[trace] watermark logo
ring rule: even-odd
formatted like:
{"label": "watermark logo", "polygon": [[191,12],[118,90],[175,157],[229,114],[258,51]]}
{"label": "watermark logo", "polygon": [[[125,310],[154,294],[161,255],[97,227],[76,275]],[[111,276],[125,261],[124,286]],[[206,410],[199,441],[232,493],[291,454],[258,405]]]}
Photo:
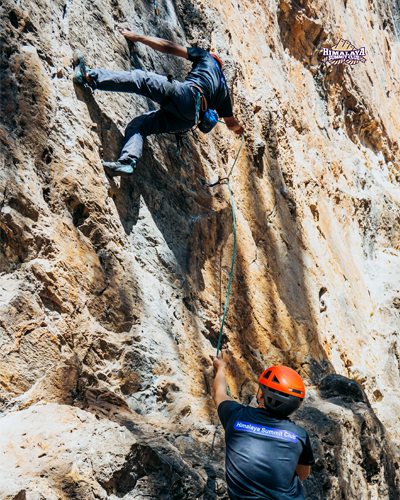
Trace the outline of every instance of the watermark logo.
{"label": "watermark logo", "polygon": [[365,47],[361,47],[360,49],[356,49],[349,41],[341,39],[337,44],[330,48],[326,47],[322,47],[323,55],[322,62],[329,64],[337,65],[340,64],[355,65],[361,62],[366,63],[366,58]]}

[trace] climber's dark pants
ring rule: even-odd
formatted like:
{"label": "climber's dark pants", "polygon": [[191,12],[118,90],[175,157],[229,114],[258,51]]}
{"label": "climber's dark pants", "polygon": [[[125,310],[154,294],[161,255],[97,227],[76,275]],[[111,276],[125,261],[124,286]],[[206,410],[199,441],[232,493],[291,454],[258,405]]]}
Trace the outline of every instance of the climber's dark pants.
{"label": "climber's dark pants", "polygon": [[132,71],[112,71],[104,69],[89,70],[89,74],[95,82],[96,88],[100,90],[135,93],[146,97],[161,105],[160,109],[149,112],[135,118],[128,124],[125,130],[125,143],[119,160],[123,161],[141,158],[144,138],[150,135],[168,132],[172,133],[185,131],[191,128],[195,122],[195,104],[190,86],[186,84],[175,81],[171,84],[165,76],[137,69]]}

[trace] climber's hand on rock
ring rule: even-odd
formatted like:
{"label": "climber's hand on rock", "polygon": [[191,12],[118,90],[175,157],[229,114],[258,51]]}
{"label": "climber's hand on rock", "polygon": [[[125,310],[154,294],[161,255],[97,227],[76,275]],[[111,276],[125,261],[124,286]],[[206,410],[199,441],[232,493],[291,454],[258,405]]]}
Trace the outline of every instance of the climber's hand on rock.
{"label": "climber's hand on rock", "polygon": [[224,120],[229,130],[230,130],[239,135],[242,135],[244,131],[243,127],[237,120],[234,116],[230,117],[224,117]]}
{"label": "climber's hand on rock", "polygon": [[240,128],[234,130],[235,133],[239,135],[242,135],[244,131],[244,130],[243,126],[240,126]]}
{"label": "climber's hand on rock", "polygon": [[223,359],[222,352],[220,352],[217,357],[216,356],[213,360],[213,365],[216,373],[217,372],[221,369],[224,370],[225,370],[227,366],[227,364],[225,360]]}
{"label": "climber's hand on rock", "polygon": [[127,39],[133,42],[135,42],[139,41],[140,35],[137,35],[130,31],[126,29],[121,29],[123,30],[120,30],[121,35],[122,35]]}

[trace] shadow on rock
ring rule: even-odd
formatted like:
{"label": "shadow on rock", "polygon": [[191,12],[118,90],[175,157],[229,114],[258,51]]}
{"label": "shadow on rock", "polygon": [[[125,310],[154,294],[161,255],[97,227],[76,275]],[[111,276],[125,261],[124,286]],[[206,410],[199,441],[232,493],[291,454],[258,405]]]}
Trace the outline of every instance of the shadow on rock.
{"label": "shadow on rock", "polygon": [[[396,478],[396,471],[399,466],[394,448],[383,425],[375,414],[362,387],[358,382],[336,374],[331,374],[319,381],[317,392],[311,391],[309,399],[294,415],[293,421],[305,428],[310,436],[315,458],[315,464],[311,469],[310,477],[303,483],[307,498],[330,500],[341,498],[359,498],[360,491],[367,492],[379,491],[381,497],[390,500],[397,499],[398,484]],[[342,453],[345,448],[347,453]]]}
{"label": "shadow on rock", "polygon": [[115,124],[101,109],[94,97],[92,92],[88,89],[84,89],[74,83],[76,94],[78,100],[85,102],[92,120],[96,125],[95,130],[101,142],[105,161],[113,161],[117,160],[124,143],[124,137]]}
{"label": "shadow on rock", "polygon": [[333,400],[337,404],[341,404],[364,403],[369,409],[371,407],[366,394],[360,384],[356,381],[337,374],[331,374],[324,378],[323,378],[318,387],[320,395],[323,399],[328,399]]}

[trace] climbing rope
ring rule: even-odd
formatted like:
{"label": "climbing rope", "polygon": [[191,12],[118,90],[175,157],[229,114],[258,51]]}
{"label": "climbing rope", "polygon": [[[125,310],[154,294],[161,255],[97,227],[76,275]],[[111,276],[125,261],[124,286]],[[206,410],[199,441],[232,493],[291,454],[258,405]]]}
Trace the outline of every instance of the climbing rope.
{"label": "climbing rope", "polygon": [[237,154],[235,160],[229,173],[227,177],[217,179],[219,180],[212,184],[207,184],[203,178],[201,181],[205,186],[209,187],[213,187],[222,183],[222,181],[228,181],[231,174],[236,164],[241,151],[245,136],[245,132],[243,132],[242,140]]}
{"label": "climbing rope", "polygon": [[232,211],[232,215],[234,231],[234,235],[233,252],[231,268],[228,286],[227,294],[225,304],[223,317],[221,325],[218,343],[217,348],[217,356],[218,356],[220,348],[222,338],[223,328],[225,321],[227,310],[232,279],[234,266],[235,257],[236,243],[236,224],[233,199],[232,193],[229,181],[229,178],[227,178],[227,184],[229,191],[231,205]]}
{"label": "climbing rope", "polygon": [[[217,356],[218,356],[220,349],[222,337],[223,329],[226,317],[231,285],[233,273],[235,257],[236,247],[236,222],[235,215],[233,198],[230,184],[229,179],[236,164],[240,154],[243,144],[245,137],[245,132],[243,132],[241,143],[237,154],[233,164],[229,172],[227,177],[220,179],[215,183],[209,184],[202,180],[203,184],[209,187],[213,187],[222,183],[222,181],[226,181],[229,191],[231,205],[232,211],[232,215],[234,231],[234,235],[233,252],[231,268],[228,286],[227,294],[225,302],[224,311],[219,336],[217,347]],[[229,395],[229,388],[228,393]]]}

